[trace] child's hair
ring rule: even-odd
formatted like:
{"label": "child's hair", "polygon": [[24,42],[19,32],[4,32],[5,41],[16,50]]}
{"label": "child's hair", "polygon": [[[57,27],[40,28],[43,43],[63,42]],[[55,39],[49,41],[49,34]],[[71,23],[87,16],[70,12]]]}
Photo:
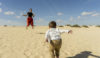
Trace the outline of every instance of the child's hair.
{"label": "child's hair", "polygon": [[52,21],[49,23],[49,27],[52,28],[56,28],[56,22],[54,21]]}
{"label": "child's hair", "polygon": [[31,10],[32,10],[32,8],[28,9]]}

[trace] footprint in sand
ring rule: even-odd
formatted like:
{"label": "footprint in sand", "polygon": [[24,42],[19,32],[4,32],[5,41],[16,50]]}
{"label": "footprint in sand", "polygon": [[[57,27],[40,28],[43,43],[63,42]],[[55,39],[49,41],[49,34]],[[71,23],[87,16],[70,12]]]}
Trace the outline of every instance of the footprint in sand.
{"label": "footprint in sand", "polygon": [[31,58],[29,57],[33,55],[32,54],[28,49],[24,51],[24,56],[25,54],[26,58]]}

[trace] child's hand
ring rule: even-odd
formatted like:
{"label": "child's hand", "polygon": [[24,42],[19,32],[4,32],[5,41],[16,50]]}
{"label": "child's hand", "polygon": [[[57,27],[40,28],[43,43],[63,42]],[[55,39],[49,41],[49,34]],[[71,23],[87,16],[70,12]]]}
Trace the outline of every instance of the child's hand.
{"label": "child's hand", "polygon": [[46,39],[46,42],[48,42],[48,39]]}
{"label": "child's hand", "polygon": [[69,33],[72,34],[72,30],[71,29],[68,33],[69,35]]}

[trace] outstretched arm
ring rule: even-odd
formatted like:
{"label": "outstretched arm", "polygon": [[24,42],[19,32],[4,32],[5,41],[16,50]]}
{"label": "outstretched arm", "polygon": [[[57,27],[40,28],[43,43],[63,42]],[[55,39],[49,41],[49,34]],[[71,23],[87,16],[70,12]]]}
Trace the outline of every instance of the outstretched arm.
{"label": "outstretched arm", "polygon": [[28,15],[24,15],[22,16],[26,16]]}
{"label": "outstretched arm", "polygon": [[59,28],[60,33],[69,33],[67,34],[72,33],[72,30],[60,30]]}

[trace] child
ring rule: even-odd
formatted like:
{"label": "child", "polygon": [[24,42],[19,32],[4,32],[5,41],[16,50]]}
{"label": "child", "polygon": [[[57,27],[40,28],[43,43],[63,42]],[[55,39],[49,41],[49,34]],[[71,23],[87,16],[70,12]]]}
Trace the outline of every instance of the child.
{"label": "child", "polygon": [[33,18],[32,17],[36,16],[32,13],[32,9],[30,9],[30,11],[26,14],[28,15],[22,15],[24,16],[28,16],[27,20],[27,24],[26,28],[27,30],[30,24],[32,26],[32,30],[34,25],[33,24]]}
{"label": "child", "polygon": [[45,35],[46,41],[47,42],[49,43],[49,48],[51,49],[49,49],[51,57],[51,58],[55,58],[55,56],[58,58],[59,58],[59,54],[62,43],[62,40],[60,34],[64,32],[71,33],[72,33],[72,30],[61,30],[57,28],[56,27],[56,22],[55,21],[51,21],[49,24],[49,28],[50,28],[46,33]]}

